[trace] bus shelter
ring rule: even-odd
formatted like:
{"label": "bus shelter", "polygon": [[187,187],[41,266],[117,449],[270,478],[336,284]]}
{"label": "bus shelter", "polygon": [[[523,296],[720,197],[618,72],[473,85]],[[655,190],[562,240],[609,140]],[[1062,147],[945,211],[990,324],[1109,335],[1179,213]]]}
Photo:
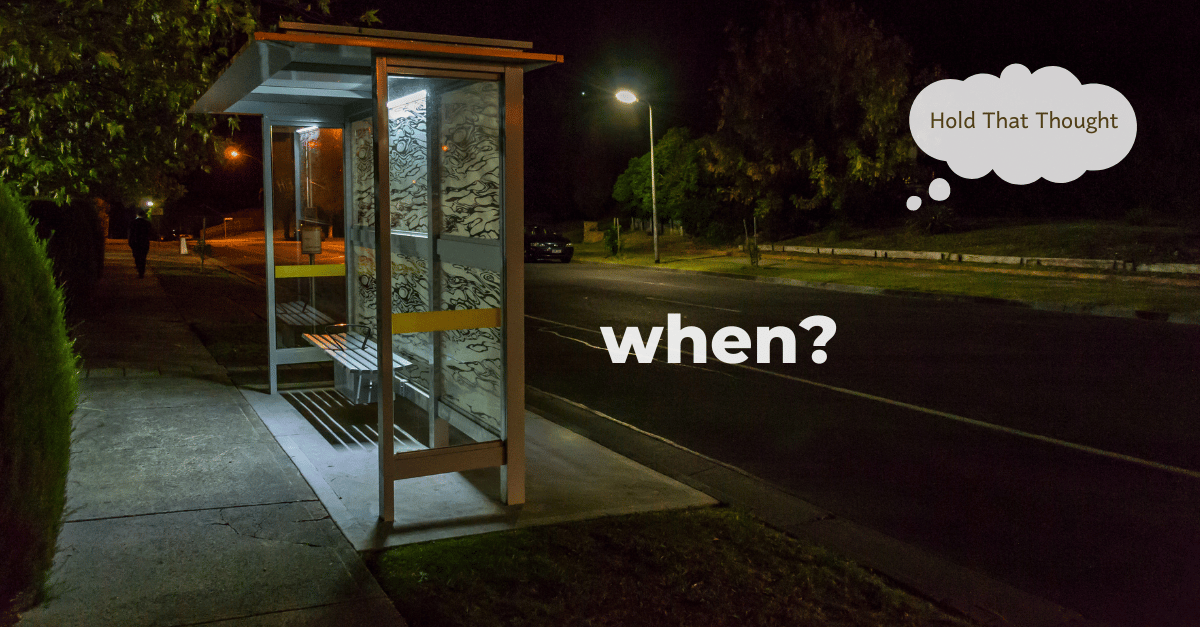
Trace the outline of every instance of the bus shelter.
{"label": "bus shelter", "polygon": [[[380,519],[393,521],[396,480],[499,466],[503,501],[522,504],[525,492],[523,262],[523,75],[527,71],[563,61],[561,56],[528,52],[531,43],[284,22],[277,32],[258,32],[190,111],[261,116],[270,392],[278,394],[279,365],[334,361],[336,389],[353,403],[377,405]],[[397,412],[416,408],[425,422],[424,448],[397,451],[394,428]],[[338,243],[344,248],[344,263],[327,262]]]}

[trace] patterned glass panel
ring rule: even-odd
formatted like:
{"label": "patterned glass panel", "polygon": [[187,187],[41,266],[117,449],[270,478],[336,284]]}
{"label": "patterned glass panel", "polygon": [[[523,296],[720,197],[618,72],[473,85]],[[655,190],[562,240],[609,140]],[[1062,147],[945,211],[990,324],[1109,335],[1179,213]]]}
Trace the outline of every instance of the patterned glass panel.
{"label": "patterned glass panel", "polygon": [[421,90],[388,102],[389,126],[389,149],[391,216],[391,228],[396,230],[422,232],[428,232],[429,191],[427,123],[426,106],[428,92]]}
{"label": "patterned glass panel", "polygon": [[[408,254],[393,254],[391,284],[394,313],[501,308],[502,274],[463,263],[477,263],[498,268],[502,249],[494,244],[501,231],[501,116],[499,82],[389,76],[388,127],[389,218],[394,243]],[[502,329],[472,329],[394,335],[393,350],[413,364],[396,373],[409,391],[437,393],[440,404],[439,415],[474,440],[494,439],[503,433],[504,406]],[[452,258],[434,262],[425,257],[442,236],[488,240],[486,244],[463,247],[464,241],[446,249]],[[497,258],[478,262],[481,249]],[[416,401],[413,396],[398,388],[398,393]],[[369,315],[374,316],[372,296]]]}
{"label": "patterned glass panel", "polygon": [[500,190],[501,172],[500,149],[500,113],[499,84],[494,82],[479,82],[443,93],[440,98],[441,107],[442,171],[444,234],[497,240],[500,235]]}
{"label": "patterned glass panel", "polygon": [[372,125],[370,119],[353,122],[351,125],[353,158],[352,169],[352,189],[354,208],[354,217],[353,224],[366,227],[375,227],[374,196],[374,163]]}
{"label": "patterned glass panel", "polygon": [[[497,436],[501,433],[500,418],[504,413],[503,365],[500,327],[449,331],[442,333],[443,400],[452,408]],[[497,308],[501,306],[501,275],[489,270],[448,263],[440,263],[442,309],[476,309]]]}

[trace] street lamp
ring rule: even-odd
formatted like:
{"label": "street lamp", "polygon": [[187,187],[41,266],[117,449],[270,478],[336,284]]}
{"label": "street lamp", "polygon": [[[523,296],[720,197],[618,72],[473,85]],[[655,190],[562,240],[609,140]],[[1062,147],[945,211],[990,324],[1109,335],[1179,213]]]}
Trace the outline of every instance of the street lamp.
{"label": "street lamp", "polygon": [[[649,113],[650,147],[651,165],[650,163],[652,200],[652,220],[654,255],[654,263],[660,263],[658,244],[658,230],[656,204],[656,193],[654,151],[653,118],[652,106],[646,101]],[[639,101],[638,96],[628,89],[623,89],[614,95],[621,103],[632,104]]]}
{"label": "street lamp", "polygon": [[247,157],[259,162],[261,165],[262,161],[260,159],[248,153],[239,150],[239,149],[231,147],[231,148],[226,149],[225,154],[226,158],[230,160],[236,160],[242,157]]}

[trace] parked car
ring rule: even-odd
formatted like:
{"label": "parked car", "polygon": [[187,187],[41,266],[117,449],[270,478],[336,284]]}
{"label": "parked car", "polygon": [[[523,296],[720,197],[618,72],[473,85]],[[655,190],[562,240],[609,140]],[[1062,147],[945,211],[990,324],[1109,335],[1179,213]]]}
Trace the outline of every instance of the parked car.
{"label": "parked car", "polygon": [[525,244],[525,261],[550,260],[557,260],[567,264],[571,259],[574,251],[573,244],[564,236],[557,232],[542,226],[528,226],[524,235]]}

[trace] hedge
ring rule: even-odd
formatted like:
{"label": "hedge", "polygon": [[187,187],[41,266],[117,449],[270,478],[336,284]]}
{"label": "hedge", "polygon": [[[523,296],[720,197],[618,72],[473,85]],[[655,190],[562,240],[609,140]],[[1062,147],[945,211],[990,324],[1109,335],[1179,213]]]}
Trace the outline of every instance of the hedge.
{"label": "hedge", "polygon": [[63,514],[70,453],[71,417],[77,405],[77,361],[64,319],[64,296],[54,280],[45,242],[35,236],[35,228],[22,202],[0,181],[0,401],[0,539],[0,622],[8,615],[42,599],[52,563]]}

